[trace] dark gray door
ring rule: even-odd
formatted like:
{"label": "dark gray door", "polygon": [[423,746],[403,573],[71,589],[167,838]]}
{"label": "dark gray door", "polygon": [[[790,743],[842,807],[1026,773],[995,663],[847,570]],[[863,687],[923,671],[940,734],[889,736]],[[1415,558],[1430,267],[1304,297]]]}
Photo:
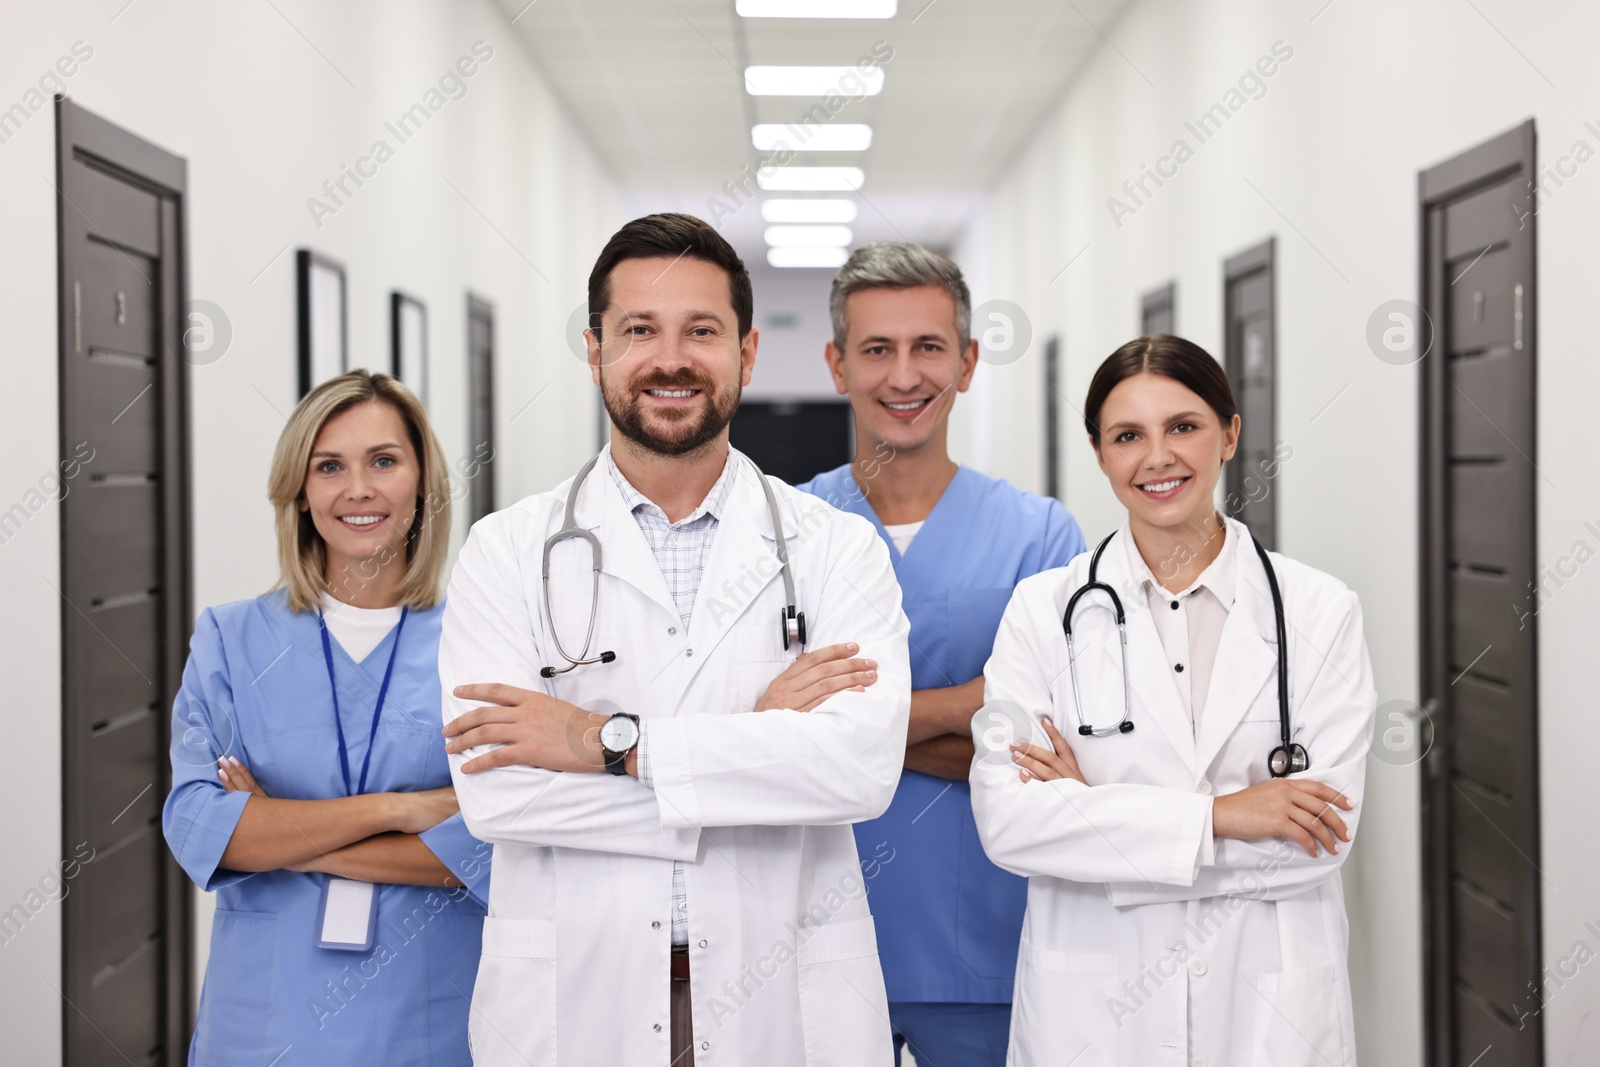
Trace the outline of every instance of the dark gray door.
{"label": "dark gray door", "polygon": [[494,472],[495,442],[494,397],[494,353],[495,349],[494,312],[490,303],[470,293],[467,295],[469,406],[469,454],[462,474],[469,479],[469,522],[474,522],[495,510]]}
{"label": "dark gray door", "polygon": [[1045,367],[1046,387],[1044,391],[1045,405],[1045,495],[1060,500],[1063,490],[1060,468],[1060,400],[1062,389],[1060,362],[1061,342],[1059,336],[1052,336],[1047,342],[1045,349]]}
{"label": "dark gray door", "polygon": [[853,457],[851,407],[847,402],[828,400],[762,400],[743,398],[729,427],[731,445],[749,457],[764,472],[791,484],[798,484],[851,461]]}
{"label": "dark gray door", "polygon": [[1141,335],[1146,336],[1175,333],[1175,282],[1168,283],[1145,294],[1141,299]]}
{"label": "dark gray door", "polygon": [[1269,549],[1276,548],[1276,451],[1274,238],[1226,260],[1224,289],[1225,365],[1243,423],[1237,452],[1226,468],[1225,511],[1245,523],[1260,542]]}
{"label": "dark gray door", "polygon": [[167,759],[170,712],[183,667],[190,617],[186,439],[187,381],[183,350],[185,162],[58,97],[58,219],[60,283],[60,424],[63,461],[88,455],[62,503],[63,737],[63,855],[84,860],[63,903],[64,1061],[72,1065],[181,1064],[187,1058],[191,887],[170,857],[161,835],[160,809],[171,782]]}
{"label": "dark gray door", "polygon": [[1527,1065],[1542,1063],[1541,987],[1536,618],[1528,595],[1535,577],[1536,435],[1535,378],[1534,215],[1507,209],[1524,202],[1535,162],[1535,135],[1532,121],[1420,175],[1424,307],[1435,328],[1433,350],[1421,360],[1421,551],[1423,695],[1434,733],[1424,765],[1425,918],[1429,1062],[1433,1067]]}

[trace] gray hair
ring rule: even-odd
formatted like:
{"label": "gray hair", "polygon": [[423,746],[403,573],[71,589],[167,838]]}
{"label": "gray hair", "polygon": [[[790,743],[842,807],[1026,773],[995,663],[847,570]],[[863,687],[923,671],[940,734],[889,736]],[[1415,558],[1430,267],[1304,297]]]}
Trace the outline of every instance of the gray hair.
{"label": "gray hair", "polygon": [[955,325],[960,347],[964,350],[970,339],[971,317],[971,296],[959,267],[946,256],[910,242],[887,241],[868,244],[853,252],[832,283],[829,305],[835,345],[842,351],[845,345],[847,330],[845,309],[848,295],[861,290],[876,288],[910,288],[924,286],[937,286],[949,292],[955,303]]}

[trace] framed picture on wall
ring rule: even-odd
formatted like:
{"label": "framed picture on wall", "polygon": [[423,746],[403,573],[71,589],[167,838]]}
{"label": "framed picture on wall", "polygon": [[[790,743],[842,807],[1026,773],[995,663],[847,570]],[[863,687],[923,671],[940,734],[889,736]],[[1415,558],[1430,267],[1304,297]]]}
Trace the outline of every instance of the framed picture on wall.
{"label": "framed picture on wall", "polygon": [[346,279],[344,267],[339,263],[310,249],[299,249],[297,253],[297,296],[299,395],[303,396],[318,384],[348,370],[347,348]]}
{"label": "framed picture on wall", "polygon": [[402,382],[426,405],[427,401],[427,314],[425,305],[420,301],[398,291],[392,291],[390,301],[391,347],[391,373]]}

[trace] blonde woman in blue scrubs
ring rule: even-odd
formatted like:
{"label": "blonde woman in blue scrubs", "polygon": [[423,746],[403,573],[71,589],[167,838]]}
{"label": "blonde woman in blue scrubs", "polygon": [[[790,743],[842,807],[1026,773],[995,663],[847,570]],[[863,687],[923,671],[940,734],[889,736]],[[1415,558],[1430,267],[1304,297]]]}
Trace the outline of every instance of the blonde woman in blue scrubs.
{"label": "blonde woman in blue scrubs", "polygon": [[437,660],[451,496],[443,455],[419,401],[392,377],[356,370],[326,382],[301,400],[279,440],[268,484],[277,519],[281,581],[265,596],[206,609],[197,623],[173,719],[172,788],[162,824],[171,850],[197,886],[219,894],[190,1064],[250,1067],[368,1063],[441,1067],[470,1065],[467,1022],[480,948],[491,849],[468,835],[458,813],[439,727]]}

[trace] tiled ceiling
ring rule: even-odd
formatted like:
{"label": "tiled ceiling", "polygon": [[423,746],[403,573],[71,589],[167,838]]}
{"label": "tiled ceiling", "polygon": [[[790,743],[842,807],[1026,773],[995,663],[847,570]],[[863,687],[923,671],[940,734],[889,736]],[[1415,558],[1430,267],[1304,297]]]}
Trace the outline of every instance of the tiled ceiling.
{"label": "tiled ceiling", "polygon": [[[941,243],[954,237],[977,198],[1021,150],[1089,54],[1102,43],[1124,0],[902,0],[894,19],[780,19],[739,17],[731,0],[500,0],[507,16],[559,96],[624,186],[646,201],[707,214],[707,201],[765,158],[751,143],[752,124],[796,122],[818,100],[794,97],[753,97],[744,92],[743,69],[750,64],[847,65],[891,46],[882,94],[848,101],[833,117],[832,123],[867,123],[873,127],[873,144],[863,153],[797,153],[793,163],[864,167],[857,241],[896,236]],[[742,211],[725,232],[759,243],[760,221],[755,211]]]}

